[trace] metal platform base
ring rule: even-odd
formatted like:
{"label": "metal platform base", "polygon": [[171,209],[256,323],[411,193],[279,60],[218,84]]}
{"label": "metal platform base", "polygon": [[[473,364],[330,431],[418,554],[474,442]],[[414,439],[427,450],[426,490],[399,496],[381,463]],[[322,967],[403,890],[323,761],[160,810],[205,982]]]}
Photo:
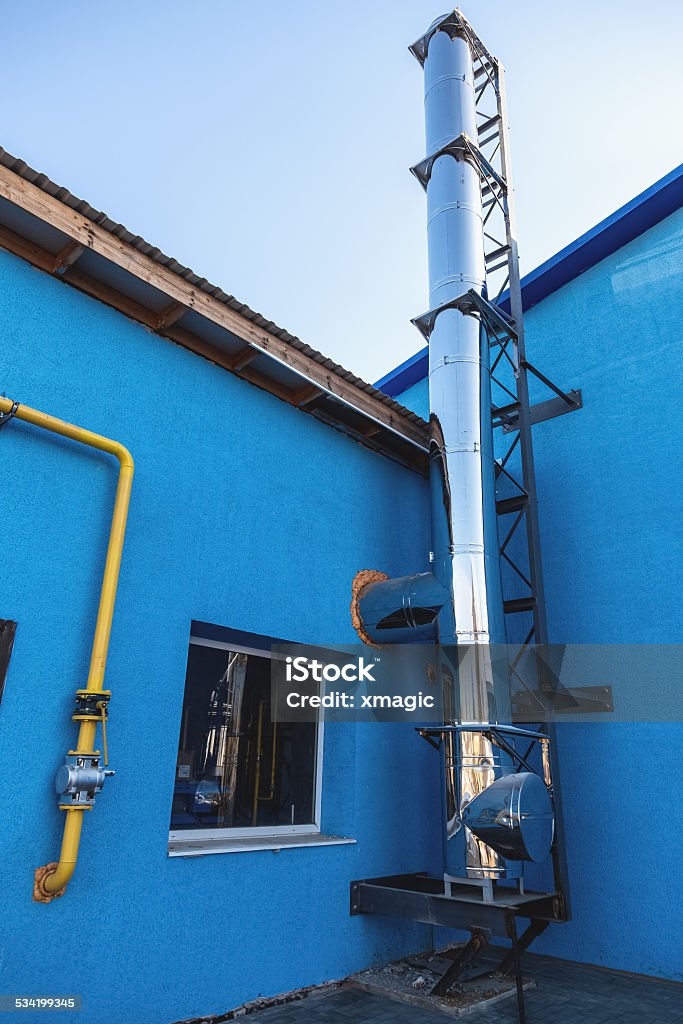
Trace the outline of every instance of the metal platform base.
{"label": "metal platform base", "polygon": [[450,882],[450,895],[446,895],[445,880],[430,876],[425,872],[414,873],[354,881],[351,885],[351,914],[376,914],[406,918],[434,925],[463,930],[479,927],[490,929],[494,935],[510,938],[517,931],[516,921],[518,917],[543,921],[547,923],[565,921],[563,900],[558,893],[520,892],[515,888],[506,888],[499,884],[494,887],[491,900],[484,900],[481,887]]}
{"label": "metal platform base", "polygon": [[[493,936],[510,940],[510,947],[495,968],[495,975],[512,975],[515,980],[519,1022],[525,1023],[524,988],[521,970],[521,955],[550,923],[566,920],[564,901],[559,893],[522,892],[496,883],[488,894],[478,885],[432,877],[423,872],[354,881],[350,886],[351,915],[370,914],[402,918],[470,933],[470,940],[455,952],[449,965],[429,993],[443,998],[457,982],[491,972],[491,967],[476,971],[473,963],[488,946]],[[529,921],[521,935],[518,928],[518,918]]]}

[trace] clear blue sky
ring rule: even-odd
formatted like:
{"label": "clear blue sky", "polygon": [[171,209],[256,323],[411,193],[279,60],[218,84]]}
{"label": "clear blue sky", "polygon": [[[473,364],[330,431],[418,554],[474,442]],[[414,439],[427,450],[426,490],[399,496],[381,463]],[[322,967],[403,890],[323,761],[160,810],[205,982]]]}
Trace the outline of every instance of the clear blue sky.
{"label": "clear blue sky", "polygon": [[[40,1],[4,6],[2,16],[3,111],[0,144],[165,251],[366,379],[373,380],[420,348],[420,338],[408,321],[427,307],[425,198],[407,168],[423,156],[422,72],[406,48],[447,7],[434,0],[349,0],[342,4],[273,0],[118,0],[111,4]],[[522,270],[528,271],[674,167],[681,159],[680,53],[683,40],[683,6],[673,0],[575,0],[570,5],[537,0],[462,2],[462,9],[507,73]]]}

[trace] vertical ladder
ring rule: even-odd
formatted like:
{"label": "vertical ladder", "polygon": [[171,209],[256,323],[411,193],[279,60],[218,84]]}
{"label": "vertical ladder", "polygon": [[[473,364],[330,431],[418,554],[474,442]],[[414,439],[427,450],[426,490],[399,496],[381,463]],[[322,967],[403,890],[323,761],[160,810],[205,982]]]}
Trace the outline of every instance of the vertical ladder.
{"label": "vertical ladder", "polygon": [[[500,305],[510,316],[513,329],[507,337],[492,337],[491,375],[494,404],[492,411],[494,426],[505,433],[505,450],[496,463],[501,495],[497,501],[501,557],[513,572],[522,592],[505,598],[506,616],[525,616],[524,644],[548,644],[548,637],[540,545],[540,536],[529,397],[528,364],[526,354],[520,277],[511,176],[504,70],[498,60],[491,55],[457,9],[454,16],[467,37],[473,54],[481,185],[484,211],[484,238],[488,298],[495,306]],[[525,533],[524,561],[513,553],[518,533]]]}

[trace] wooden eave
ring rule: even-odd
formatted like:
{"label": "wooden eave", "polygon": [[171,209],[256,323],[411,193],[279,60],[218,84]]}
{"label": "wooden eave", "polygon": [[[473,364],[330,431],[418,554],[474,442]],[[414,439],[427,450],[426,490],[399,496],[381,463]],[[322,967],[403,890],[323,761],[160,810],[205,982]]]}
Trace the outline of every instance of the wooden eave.
{"label": "wooden eave", "polygon": [[[299,341],[273,325],[263,327],[263,318],[244,307],[244,314],[230,306],[240,304],[126,231],[121,225],[114,225],[101,213],[94,220],[92,209],[17,160],[18,172],[4,164],[15,159],[0,151],[5,162],[0,164],[0,246],[63,282],[114,308],[160,336],[187,349],[349,435],[362,444],[422,473],[426,471],[429,426],[419,417]],[[87,209],[87,215],[74,208],[77,204]]]}

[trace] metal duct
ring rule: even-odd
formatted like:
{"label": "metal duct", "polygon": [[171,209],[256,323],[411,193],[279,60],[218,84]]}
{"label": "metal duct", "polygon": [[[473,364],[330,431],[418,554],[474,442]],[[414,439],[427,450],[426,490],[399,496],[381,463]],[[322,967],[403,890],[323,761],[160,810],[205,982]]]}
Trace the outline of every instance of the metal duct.
{"label": "metal duct", "polygon": [[463,811],[463,819],[467,827],[490,846],[505,857],[529,861],[541,861],[545,859],[553,839],[554,818],[549,791],[539,775],[527,772],[518,772],[500,777],[470,802]]}
{"label": "metal duct", "polygon": [[[489,345],[475,309],[486,302],[481,180],[472,152],[477,139],[474,78],[470,45],[451,20],[441,18],[411,50],[423,60],[427,158],[412,170],[427,192],[430,311],[418,320],[429,329],[430,469],[433,558],[432,573],[368,584],[358,596],[357,609],[366,636],[377,644],[434,638],[439,644],[445,723],[485,723],[510,721],[510,697],[507,659],[497,665],[496,646],[506,642],[496,516]],[[481,730],[443,729],[445,792],[445,877],[489,878],[519,877],[526,847],[520,824],[525,821],[524,799],[529,795],[539,797],[536,784],[509,786],[503,779],[512,769],[509,757],[494,746]],[[467,807],[491,809],[504,792],[514,795],[516,814],[494,821],[489,812],[484,829],[480,813],[466,815]],[[453,656],[453,646],[472,645],[466,658]],[[533,818],[542,802],[538,799],[528,813]],[[481,797],[493,787],[489,800]],[[498,828],[501,841],[493,842]]]}

